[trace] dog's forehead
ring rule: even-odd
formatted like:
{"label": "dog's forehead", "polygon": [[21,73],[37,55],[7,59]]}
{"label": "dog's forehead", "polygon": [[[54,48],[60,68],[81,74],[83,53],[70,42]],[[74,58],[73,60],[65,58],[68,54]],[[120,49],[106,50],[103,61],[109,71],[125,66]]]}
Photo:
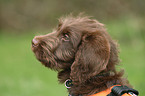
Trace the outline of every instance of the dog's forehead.
{"label": "dog's forehead", "polygon": [[[72,28],[73,26],[78,25],[78,20],[76,18],[72,18],[68,17],[70,18],[60,18],[59,20],[58,29],[56,29],[60,32],[58,33],[62,33],[63,31],[67,31],[66,32]],[[75,28],[76,28],[76,27],[75,26]]]}
{"label": "dog's forehead", "polygon": [[69,16],[71,17],[65,17],[65,18],[63,17],[59,19],[59,23],[57,28],[57,32],[60,34],[66,32],[64,33],[68,33],[68,32],[72,34],[72,33],[79,34],[77,33],[81,34],[84,33],[89,32],[89,33],[98,31],[99,30],[104,30],[105,28],[104,29],[104,24],[103,24],[99,22],[95,19],[90,19],[90,18],[86,16],[87,17],[75,17]]}

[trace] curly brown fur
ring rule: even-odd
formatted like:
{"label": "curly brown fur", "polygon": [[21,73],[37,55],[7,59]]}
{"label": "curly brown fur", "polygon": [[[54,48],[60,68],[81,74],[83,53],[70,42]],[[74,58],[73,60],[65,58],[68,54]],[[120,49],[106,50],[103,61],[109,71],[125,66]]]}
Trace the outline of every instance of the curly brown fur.
{"label": "curly brown fur", "polygon": [[128,81],[122,78],[123,74],[123,71],[117,72],[115,68],[115,66],[119,63],[117,43],[111,39],[111,38],[106,31],[103,24],[100,23],[96,20],[86,16],[79,16],[75,17],[71,16],[67,16],[69,17],[59,19],[59,24],[58,26],[53,32],[46,35],[39,36],[35,36],[32,43],[32,49],[35,54],[37,59],[43,64],[47,67],[58,71],[58,78],[60,82],[60,83],[64,83],[67,79],[71,79],[73,84],[73,86],[69,89],[69,93],[73,94],[77,96],[80,94],[84,96],[87,96],[103,90],[107,89],[113,85],[119,84],[120,85],[128,85]]}

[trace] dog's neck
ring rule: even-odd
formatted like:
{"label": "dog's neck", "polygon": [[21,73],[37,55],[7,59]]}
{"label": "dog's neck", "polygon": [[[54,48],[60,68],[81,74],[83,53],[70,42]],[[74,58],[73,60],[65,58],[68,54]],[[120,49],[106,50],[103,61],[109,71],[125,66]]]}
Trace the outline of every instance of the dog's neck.
{"label": "dog's neck", "polygon": [[[84,82],[83,83],[73,84],[73,80],[72,79],[71,81],[69,76],[71,75],[66,75],[65,73],[69,71],[67,70],[65,71],[59,72],[59,73],[58,77],[60,82],[62,83],[65,82],[65,85],[70,85],[68,86],[67,87],[70,94],[74,94],[74,96],[78,96],[81,95],[85,96],[97,93],[101,91],[105,90],[114,85],[120,84],[118,85],[123,85],[123,82],[121,78],[123,74],[117,73],[108,72],[104,73],[101,73],[95,76],[90,78]],[[59,78],[60,77],[62,78]]]}
{"label": "dog's neck", "polygon": [[[107,72],[105,73],[101,73],[91,78],[90,78],[89,82],[90,81],[92,80],[90,79],[95,79],[99,77],[104,77],[112,75],[111,74],[111,72]],[[66,89],[67,88],[71,88],[73,85],[73,81],[71,79],[67,79],[65,82]],[[87,81],[87,80],[86,79],[86,81]]]}

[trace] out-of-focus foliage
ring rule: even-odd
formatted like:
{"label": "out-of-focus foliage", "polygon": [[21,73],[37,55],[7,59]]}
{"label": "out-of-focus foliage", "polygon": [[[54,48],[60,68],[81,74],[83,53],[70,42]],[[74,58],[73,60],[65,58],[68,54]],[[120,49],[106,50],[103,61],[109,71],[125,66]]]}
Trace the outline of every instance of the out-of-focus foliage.
{"label": "out-of-focus foliage", "polygon": [[5,30],[18,31],[20,32],[28,30],[38,30],[38,29],[42,30],[47,29],[53,26],[56,22],[57,21],[56,18],[58,18],[63,15],[67,15],[73,12],[75,14],[77,14],[81,12],[85,12],[86,14],[94,17],[101,21],[107,21],[113,19],[117,19],[121,17],[130,16],[137,16],[142,18],[145,14],[145,10],[144,12],[145,7],[144,4],[145,4],[145,0],[0,0],[0,29]]}

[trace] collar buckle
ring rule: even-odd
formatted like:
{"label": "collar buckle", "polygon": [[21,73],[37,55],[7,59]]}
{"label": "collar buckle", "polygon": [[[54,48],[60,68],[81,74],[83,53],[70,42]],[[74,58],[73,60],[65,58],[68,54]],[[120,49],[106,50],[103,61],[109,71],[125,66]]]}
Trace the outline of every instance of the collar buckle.
{"label": "collar buckle", "polygon": [[71,88],[72,85],[73,87],[72,80],[71,79],[67,79],[65,82],[66,89],[67,88]]}

